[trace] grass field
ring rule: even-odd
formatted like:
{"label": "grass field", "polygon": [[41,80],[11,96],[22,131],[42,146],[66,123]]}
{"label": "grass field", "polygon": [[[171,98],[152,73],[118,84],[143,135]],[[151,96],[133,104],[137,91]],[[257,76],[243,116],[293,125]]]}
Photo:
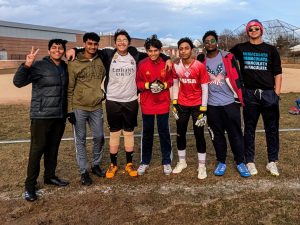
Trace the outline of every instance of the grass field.
{"label": "grass field", "polygon": [[[210,139],[206,134],[207,148],[207,160],[208,178],[204,180],[197,180],[197,159],[193,135],[188,136],[187,155],[188,168],[178,175],[165,176],[162,172],[159,149],[158,138],[155,139],[154,152],[149,171],[146,175],[136,178],[130,178],[124,172],[125,155],[122,148],[119,154],[119,170],[114,180],[102,179],[92,176],[94,183],[91,187],[84,187],[80,185],[78,169],[75,159],[74,145],[72,141],[63,141],[60,148],[57,175],[67,179],[72,183],[66,188],[58,188],[44,185],[42,181],[43,167],[39,178],[40,196],[39,200],[33,203],[29,203],[22,199],[28,156],[29,143],[5,144],[0,145],[1,160],[0,171],[0,218],[1,224],[129,224],[252,224],[300,224],[300,169],[299,162],[300,154],[299,139],[300,131],[280,132],[280,144],[281,148],[279,166],[281,174],[278,178],[272,176],[264,170],[267,162],[265,138],[263,133],[257,133],[256,140],[256,164],[259,172],[257,176],[245,179],[240,177],[234,166],[232,154],[230,150],[227,158],[228,169],[224,177],[216,177],[212,174],[215,164],[215,156]],[[28,106],[20,105],[0,105],[0,141],[9,140],[28,139],[30,135],[29,129]],[[294,100],[299,97],[300,93],[290,93],[281,95],[281,115],[280,128],[300,128],[300,116],[292,116],[287,113],[288,108],[294,104]],[[135,164],[138,164],[139,156],[140,139],[136,137],[136,145]],[[109,162],[107,144],[102,166],[107,167]],[[72,137],[71,127],[68,123],[64,137]],[[171,118],[171,131],[175,133],[174,119]],[[173,165],[177,162],[177,154],[175,150]],[[176,151],[175,136],[173,136],[173,147]],[[141,122],[135,133],[140,134]],[[91,151],[91,142],[88,141],[89,154]],[[260,120],[259,129],[263,126]]]}

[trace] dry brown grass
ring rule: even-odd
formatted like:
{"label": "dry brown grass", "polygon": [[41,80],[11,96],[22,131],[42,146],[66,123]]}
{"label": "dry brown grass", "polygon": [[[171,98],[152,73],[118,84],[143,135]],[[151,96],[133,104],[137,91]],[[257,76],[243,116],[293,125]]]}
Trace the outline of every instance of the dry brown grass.
{"label": "dry brown grass", "polygon": [[[256,161],[259,172],[257,176],[246,179],[241,178],[236,171],[230,150],[228,156],[228,169],[224,177],[216,177],[212,174],[215,164],[215,154],[208,136],[207,137],[208,178],[202,181],[198,180],[196,168],[197,164],[195,145],[193,136],[188,136],[188,168],[178,175],[164,176],[160,164],[160,157],[158,141],[156,137],[153,157],[149,171],[145,176],[134,178],[128,177],[123,170],[125,159],[124,153],[120,151],[119,158],[120,169],[114,179],[100,179],[93,176],[94,184],[89,187],[82,187],[79,182],[78,168],[76,164],[74,147],[71,141],[63,141],[60,148],[57,174],[71,181],[71,185],[66,188],[58,188],[50,186],[45,186],[42,182],[42,171],[39,180],[40,192],[43,193],[39,200],[33,203],[28,203],[21,198],[27,163],[29,143],[0,145],[1,159],[0,170],[2,171],[0,175],[0,218],[1,224],[234,224],[295,224],[299,224],[300,218],[299,212],[300,208],[299,151],[299,132],[280,132],[281,147],[279,167],[282,175],[277,178],[271,176],[265,171],[266,157],[265,139],[262,133],[257,133],[257,150]],[[29,130],[28,110],[26,106],[18,105],[0,105],[0,140],[28,139],[30,135]],[[293,100],[299,97],[299,93],[282,94],[281,107],[281,128],[300,128],[300,117],[289,115],[286,110],[294,104]],[[138,164],[140,143],[137,137],[135,163]],[[106,148],[102,166],[107,167],[109,161],[107,147]],[[71,129],[68,123],[65,137],[72,137]],[[89,154],[92,142],[88,141]],[[171,129],[175,132],[175,127],[173,123]],[[172,145],[176,147],[174,136]],[[174,162],[178,159],[175,153]],[[139,126],[136,133],[140,132]]]}

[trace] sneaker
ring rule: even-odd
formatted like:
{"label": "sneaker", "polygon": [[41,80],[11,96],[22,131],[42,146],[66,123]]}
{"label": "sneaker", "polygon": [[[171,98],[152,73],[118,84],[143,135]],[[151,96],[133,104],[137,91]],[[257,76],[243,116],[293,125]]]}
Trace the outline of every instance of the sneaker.
{"label": "sneaker", "polygon": [[226,168],[227,167],[225,163],[223,163],[219,162],[216,167],[214,171],[214,175],[219,176],[223,176],[225,174]]}
{"label": "sneaker", "polygon": [[170,164],[163,165],[164,169],[163,170],[165,175],[170,175],[172,173],[172,169]]}
{"label": "sneaker", "polygon": [[137,171],[138,175],[144,175],[144,174],[146,170],[147,168],[148,170],[149,165],[145,164],[141,164],[138,169]]}
{"label": "sneaker", "polygon": [[259,174],[258,173],[258,172],[254,163],[252,162],[248,163],[246,165],[248,169],[248,170],[252,176],[255,175]]}
{"label": "sneaker", "polygon": [[244,163],[241,163],[237,165],[237,169],[240,174],[241,177],[250,177],[251,175],[251,174],[248,169]]}
{"label": "sneaker", "polygon": [[176,165],[176,166],[173,170],[172,172],[175,174],[181,173],[183,169],[187,168],[187,164],[186,161],[179,161]]}
{"label": "sneaker", "polygon": [[90,186],[92,183],[92,179],[90,177],[88,172],[84,172],[86,173],[81,174],[81,184],[84,185]]}
{"label": "sneaker", "polygon": [[203,179],[207,178],[207,174],[205,165],[200,165],[198,168],[198,179]]}
{"label": "sneaker", "polygon": [[25,200],[32,202],[37,200],[37,196],[35,190],[31,191],[25,189],[24,196]]}
{"label": "sneaker", "polygon": [[275,162],[269,162],[266,167],[266,168],[271,174],[271,175],[275,176],[279,176],[278,168],[277,167],[277,163]]}
{"label": "sneaker", "polygon": [[106,173],[106,178],[113,178],[115,175],[118,169],[119,168],[111,163]]}
{"label": "sneaker", "polygon": [[91,167],[91,169],[92,173],[98,176],[99,177],[105,177],[105,172],[99,167],[101,166],[95,166]]}
{"label": "sneaker", "polygon": [[138,173],[136,169],[135,169],[132,163],[127,163],[126,168],[125,166],[125,171],[130,175],[128,176],[135,177],[139,174]]}

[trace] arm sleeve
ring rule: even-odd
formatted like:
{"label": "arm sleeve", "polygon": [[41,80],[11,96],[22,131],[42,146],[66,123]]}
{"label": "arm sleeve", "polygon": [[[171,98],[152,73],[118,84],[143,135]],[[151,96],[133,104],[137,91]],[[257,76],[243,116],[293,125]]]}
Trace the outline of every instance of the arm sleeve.
{"label": "arm sleeve", "polygon": [[208,85],[206,82],[205,84],[201,84],[202,92],[202,102],[201,106],[207,106],[208,96]]}
{"label": "arm sleeve", "polygon": [[23,87],[31,83],[32,81],[31,71],[30,68],[25,67],[23,62],[18,69],[14,76],[13,81],[14,85],[19,88]]}
{"label": "arm sleeve", "polygon": [[142,71],[143,69],[142,70],[143,66],[140,64],[139,63],[137,70],[137,75],[136,79],[137,87],[139,91],[144,91],[146,90],[145,85],[147,81],[146,81]]}
{"label": "arm sleeve", "polygon": [[178,101],[179,87],[179,80],[176,78],[173,79],[172,94],[172,100],[173,100],[177,99]]}
{"label": "arm sleeve", "polygon": [[75,56],[80,52],[84,52],[85,49],[82,47],[74,47],[73,50],[75,50]]}
{"label": "arm sleeve", "polygon": [[73,99],[74,91],[76,80],[75,74],[73,70],[72,71],[71,63],[72,65],[71,61],[68,65],[68,73],[69,77],[67,93],[68,105],[68,113],[73,111]]}

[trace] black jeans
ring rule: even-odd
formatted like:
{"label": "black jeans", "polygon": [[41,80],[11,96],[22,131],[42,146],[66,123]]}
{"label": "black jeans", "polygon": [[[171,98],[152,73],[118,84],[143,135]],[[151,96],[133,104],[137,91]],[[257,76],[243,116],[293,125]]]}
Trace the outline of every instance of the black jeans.
{"label": "black jeans", "polygon": [[37,179],[39,175],[40,169],[40,161],[43,154],[44,156],[44,169],[45,167],[44,175],[44,179],[55,177],[55,172],[57,164],[57,159],[60,142],[64,132],[65,126],[65,119],[31,119],[31,142],[29,156],[27,171],[27,177],[25,183],[25,188],[30,191],[33,191],[37,183]]}
{"label": "black jeans", "polygon": [[[171,164],[171,157],[170,159],[172,149],[171,148],[171,141],[169,127],[169,113],[165,114],[156,115],[157,121],[157,125],[160,141],[160,145],[162,156],[162,165]],[[154,125],[155,115],[150,115],[142,114],[143,124],[142,145],[141,160],[142,158],[141,164],[145,164],[149,165],[150,162],[152,157],[153,138],[154,132]]]}
{"label": "black jeans", "polygon": [[243,111],[245,128],[244,132],[245,148],[245,154],[246,162],[254,162],[255,150],[255,132],[257,124],[260,114],[262,115],[266,137],[268,156],[269,162],[278,160],[279,146],[279,98],[273,90],[262,90],[258,89],[254,90],[246,89],[244,98],[245,102],[245,106]]}
{"label": "black jeans", "polygon": [[200,153],[206,153],[206,142],[204,136],[204,127],[199,127],[195,125],[195,123],[200,113],[199,108],[201,106],[184,106],[180,105],[181,110],[179,111],[178,112],[179,118],[176,122],[177,128],[177,149],[180,150],[185,150],[186,148],[186,135],[189,119],[191,115],[193,117],[192,118],[194,134],[196,141],[197,152]]}
{"label": "black jeans", "polygon": [[244,144],[242,131],[241,126],[241,118],[240,107],[238,103],[233,103],[228,105],[222,106],[208,106],[207,114],[208,120],[209,131],[213,144],[216,154],[217,161],[224,163],[226,162],[227,150],[227,145],[225,135],[226,130],[228,137],[232,152],[233,152],[235,162],[238,164],[244,162]]}

